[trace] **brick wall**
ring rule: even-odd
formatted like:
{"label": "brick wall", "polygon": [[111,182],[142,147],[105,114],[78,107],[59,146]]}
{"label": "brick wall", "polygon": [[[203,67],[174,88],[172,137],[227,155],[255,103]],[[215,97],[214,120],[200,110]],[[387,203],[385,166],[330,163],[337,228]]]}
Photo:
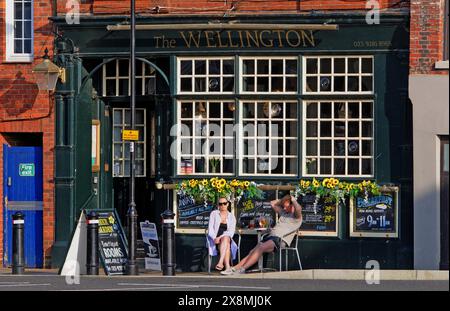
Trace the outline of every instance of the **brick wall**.
{"label": "brick wall", "polygon": [[[365,10],[367,0],[259,0],[197,0],[193,1],[177,0],[136,0],[136,11],[141,14],[151,14],[156,12],[155,7],[161,8],[160,13],[171,14],[222,14],[228,11],[230,13],[230,9],[234,7],[233,13],[237,14],[242,13],[252,14],[265,13],[276,13],[280,12],[289,13],[297,13],[306,12],[312,10]],[[117,0],[84,0],[80,2],[80,11],[85,14],[128,14],[130,6],[129,1]],[[381,9],[406,7],[409,7],[409,0],[378,0]],[[63,14],[67,11],[65,7],[66,1],[58,1],[58,14]]]}
{"label": "brick wall", "polygon": [[443,60],[444,22],[444,7],[445,0],[411,0],[410,46],[410,74],[444,74],[448,75],[448,70],[434,70],[435,62]]}
{"label": "brick wall", "polygon": [[[46,47],[51,51],[53,43],[53,37],[48,17],[52,15],[52,0],[34,0],[34,53],[35,59],[33,63],[5,63],[5,8],[6,2],[2,0],[0,4],[0,50],[0,144],[9,143],[15,144],[8,137],[8,133],[38,133],[42,134],[43,154],[43,192],[44,209],[43,213],[44,235],[44,256],[49,257],[54,238],[54,184],[53,180],[54,174],[54,108],[53,101],[49,96],[48,92],[38,90],[36,83],[31,71],[34,66],[39,63]],[[3,148],[0,146],[0,197],[2,201],[0,209],[0,253],[3,257],[3,182]],[[0,258],[0,265],[3,259]],[[20,137],[20,134],[14,136]]]}

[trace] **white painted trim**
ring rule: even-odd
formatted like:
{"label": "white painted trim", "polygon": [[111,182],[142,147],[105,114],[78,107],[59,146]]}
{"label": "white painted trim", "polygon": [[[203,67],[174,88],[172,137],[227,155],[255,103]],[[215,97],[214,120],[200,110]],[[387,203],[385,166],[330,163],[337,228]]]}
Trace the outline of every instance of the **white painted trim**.
{"label": "white painted trim", "polygon": [[[232,74],[223,74],[223,61],[228,60],[233,61],[233,71],[235,68],[235,58],[231,56],[221,56],[213,57],[209,57],[177,57],[177,63],[176,61],[177,69],[177,88],[176,93],[182,95],[203,95],[207,94],[212,95],[235,94],[235,91],[223,91],[223,78],[234,78],[233,87],[234,87],[236,80],[236,71]],[[208,80],[211,76],[214,77],[219,77],[220,81],[220,87],[221,91],[209,91]],[[216,60],[220,61],[221,70],[221,74],[209,74],[209,60]],[[199,75],[194,75],[195,67],[195,60],[202,60],[206,61],[206,68],[205,74]],[[205,78],[207,84],[206,87],[205,92],[195,92],[195,77],[200,78]],[[191,75],[181,75],[181,61],[191,61],[192,71]],[[191,78],[191,84],[192,88],[190,92],[188,91],[181,91],[181,78]]]}
{"label": "white painted trim", "polygon": [[437,61],[435,64],[435,69],[444,70],[449,70],[449,61],[447,60],[445,61]]}
{"label": "white painted trim", "polygon": [[[354,100],[344,99],[342,100],[306,100],[302,101],[303,108],[302,125],[302,145],[302,172],[304,177],[326,177],[330,176],[337,177],[350,177],[373,178],[375,170],[374,167],[375,123],[374,119],[375,115],[375,104],[373,100]],[[320,116],[320,107],[321,103],[331,103],[331,118],[324,119],[332,122],[333,126],[334,122],[345,122],[345,135],[341,137],[334,137],[334,128],[332,125],[331,133],[331,137],[321,137],[325,140],[330,140],[333,142],[336,140],[344,140],[346,148],[349,140],[356,140],[361,143],[363,141],[372,141],[372,153],[370,156],[362,155],[362,144],[360,147],[360,151],[359,155],[351,156],[347,155],[347,148],[344,156],[334,156],[334,145],[332,142],[331,151],[331,155],[327,156],[320,156],[320,142],[321,138],[320,127],[320,121],[323,120]],[[309,156],[309,158],[315,158],[317,161],[317,174],[308,174],[306,171],[306,162],[307,158],[306,151],[306,144],[308,140],[312,140],[317,140],[317,156]],[[348,118],[348,102],[359,102],[359,118]],[[345,103],[345,118],[334,118],[334,102],[341,102]],[[310,121],[317,122],[317,135],[316,139],[313,136],[308,139],[307,135],[306,121]],[[334,174],[334,159],[345,159],[345,174]],[[331,174],[320,174],[320,159],[331,159]],[[359,174],[348,174],[348,159],[359,159]],[[359,123],[359,136],[355,137],[348,136],[348,123],[356,121]],[[362,137],[362,121],[368,121],[372,122],[372,137]],[[372,118],[362,118],[362,102],[370,102],[372,105]],[[361,174],[362,170],[362,159],[371,159],[372,165],[372,174],[369,175]],[[307,105],[310,103],[317,103],[317,116],[314,118],[307,118]]]}
{"label": "white painted trim", "polygon": [[[303,80],[303,94],[310,95],[321,95],[325,94],[330,95],[369,95],[374,94],[375,80],[374,74],[375,60],[373,55],[325,55],[321,56],[306,56],[302,57],[303,61],[303,70],[302,74]],[[359,87],[361,91],[347,91],[348,86],[347,83],[348,79],[347,78],[352,76],[357,76],[359,79]],[[345,58],[345,73],[334,73],[334,58]],[[355,73],[348,73],[348,58],[359,58],[359,72]],[[331,80],[330,91],[320,91],[320,83],[319,76],[330,76]],[[334,86],[333,79],[335,77],[345,77],[345,91],[334,91]],[[320,73],[320,59],[331,59],[331,73]],[[372,58],[372,73],[362,73],[362,58]],[[307,74],[307,59],[317,59],[317,73]],[[317,91],[307,91],[307,77],[317,77]],[[362,81],[362,77],[372,77],[372,91],[362,91]]]}
{"label": "white painted trim", "polygon": [[32,3],[31,8],[31,22],[32,26],[31,33],[31,53],[14,53],[14,0],[6,0],[5,21],[5,35],[6,37],[5,62],[32,62],[34,59],[34,0],[28,0]]}

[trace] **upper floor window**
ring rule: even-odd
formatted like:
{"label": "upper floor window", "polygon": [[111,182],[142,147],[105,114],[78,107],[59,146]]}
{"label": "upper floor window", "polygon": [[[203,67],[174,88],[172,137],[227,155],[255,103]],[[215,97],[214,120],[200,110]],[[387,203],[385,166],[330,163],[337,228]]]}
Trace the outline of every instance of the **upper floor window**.
{"label": "upper floor window", "polygon": [[6,61],[29,62],[33,61],[33,0],[6,0]]}
{"label": "upper floor window", "polygon": [[374,74],[373,57],[369,56],[350,56],[346,57],[342,56],[332,57],[328,56],[318,57],[305,57],[303,66],[304,76],[303,90],[305,94],[372,94],[374,89],[373,72]]}
{"label": "upper floor window", "polygon": [[297,64],[298,62],[296,57],[272,58],[265,57],[253,58],[241,58],[241,70],[242,74],[241,91],[243,93],[270,93],[274,92],[289,93],[297,93]]}
{"label": "upper floor window", "polygon": [[178,93],[184,94],[207,93],[228,93],[230,94],[234,92],[234,58],[230,57],[212,58],[202,57],[204,58],[178,58],[178,65],[179,71],[178,78]]}
{"label": "upper floor window", "polygon": [[[127,96],[131,95],[131,88],[130,81],[131,67],[128,59],[117,59],[115,60],[103,65],[103,96]],[[136,95],[147,95],[155,93],[156,85],[156,81],[155,70],[150,65],[138,60],[136,61],[135,84]]]}

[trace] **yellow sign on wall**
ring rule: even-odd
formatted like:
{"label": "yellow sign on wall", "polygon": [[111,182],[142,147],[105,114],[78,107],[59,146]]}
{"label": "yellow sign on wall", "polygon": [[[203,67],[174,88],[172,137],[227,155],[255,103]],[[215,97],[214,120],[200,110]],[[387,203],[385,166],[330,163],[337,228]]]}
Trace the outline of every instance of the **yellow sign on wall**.
{"label": "yellow sign on wall", "polygon": [[122,140],[127,141],[137,141],[139,136],[139,131],[137,130],[123,130],[122,133]]}

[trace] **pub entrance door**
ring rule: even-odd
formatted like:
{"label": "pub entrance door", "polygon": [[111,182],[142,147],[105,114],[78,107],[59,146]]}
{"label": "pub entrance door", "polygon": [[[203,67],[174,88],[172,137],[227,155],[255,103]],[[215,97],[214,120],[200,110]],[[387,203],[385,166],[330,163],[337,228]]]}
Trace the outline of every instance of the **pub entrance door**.
{"label": "pub entrance door", "polygon": [[[155,114],[154,105],[150,104],[137,103],[136,114],[136,128],[139,132],[139,139],[135,143],[136,166],[135,193],[136,208],[138,213],[138,223],[147,220],[151,222],[155,222],[159,219],[156,212],[154,199],[155,183]],[[111,104],[112,132],[112,164],[113,186],[113,194],[114,206],[124,227],[127,227],[127,214],[129,202],[130,170],[130,142],[122,140],[122,131],[131,128],[131,110],[128,103]],[[137,237],[141,238],[140,229]]]}

